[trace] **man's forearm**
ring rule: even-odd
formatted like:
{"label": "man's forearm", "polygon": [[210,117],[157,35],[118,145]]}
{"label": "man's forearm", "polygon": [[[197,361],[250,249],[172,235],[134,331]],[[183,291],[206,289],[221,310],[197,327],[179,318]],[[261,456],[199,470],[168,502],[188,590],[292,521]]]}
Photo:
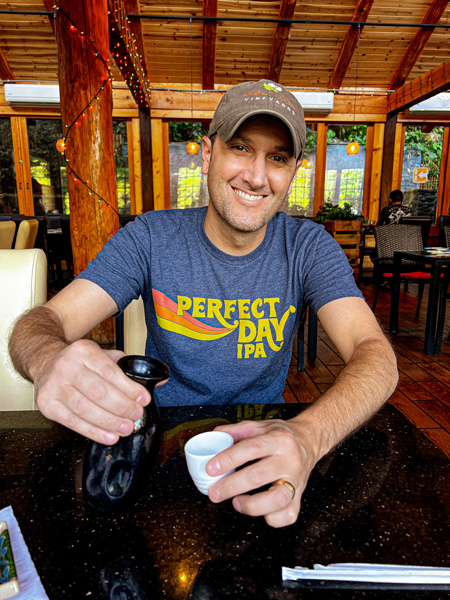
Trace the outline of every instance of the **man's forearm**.
{"label": "man's forearm", "polygon": [[353,355],[332,386],[316,401],[307,409],[293,419],[311,436],[311,440],[318,460],[329,452],[349,435],[365,423],[388,399],[394,391],[398,380],[398,374],[395,355],[388,341],[381,338],[371,338],[364,341],[358,346]]}
{"label": "man's forearm", "polygon": [[33,309],[24,314],[14,326],[9,343],[9,352],[15,368],[23,377],[34,382],[43,373],[55,354],[59,353],[67,345],[62,324],[56,314],[49,308],[42,306]]}

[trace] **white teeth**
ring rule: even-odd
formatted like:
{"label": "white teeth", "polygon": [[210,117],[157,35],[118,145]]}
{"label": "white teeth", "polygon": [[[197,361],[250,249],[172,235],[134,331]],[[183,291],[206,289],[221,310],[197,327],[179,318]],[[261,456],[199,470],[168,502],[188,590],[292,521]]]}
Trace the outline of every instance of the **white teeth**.
{"label": "white teeth", "polygon": [[236,193],[241,197],[245,199],[253,201],[262,199],[265,196],[259,195],[251,195],[244,192],[235,188],[233,188],[235,192]]}

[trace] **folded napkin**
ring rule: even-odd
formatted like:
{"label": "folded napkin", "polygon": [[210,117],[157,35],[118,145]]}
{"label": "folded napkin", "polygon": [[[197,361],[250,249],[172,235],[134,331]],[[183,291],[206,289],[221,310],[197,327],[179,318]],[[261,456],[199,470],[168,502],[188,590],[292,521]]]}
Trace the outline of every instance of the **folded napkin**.
{"label": "folded napkin", "polygon": [[19,593],[13,597],[13,600],[49,600],[38,575],[21,532],[20,528],[10,506],[0,510],[0,520],[7,523],[16,570],[20,588]]}
{"label": "folded napkin", "polygon": [[325,566],[318,564],[314,565],[314,569],[299,567],[292,568],[282,567],[282,580],[325,580],[359,582],[414,584],[450,584],[450,568],[395,565],[383,565],[367,563],[338,563]]}

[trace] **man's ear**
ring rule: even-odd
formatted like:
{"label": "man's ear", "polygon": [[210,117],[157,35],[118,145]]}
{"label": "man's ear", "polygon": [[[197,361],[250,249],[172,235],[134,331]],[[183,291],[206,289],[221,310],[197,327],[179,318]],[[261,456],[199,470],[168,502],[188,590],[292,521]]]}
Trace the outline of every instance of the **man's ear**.
{"label": "man's ear", "polygon": [[202,166],[201,171],[204,175],[208,174],[211,157],[212,150],[212,146],[211,139],[206,136],[202,136]]}
{"label": "man's ear", "polygon": [[293,184],[297,176],[299,168],[300,168],[302,161],[303,160],[298,160],[296,165],[295,172],[288,190],[287,195],[291,194],[292,190]]}

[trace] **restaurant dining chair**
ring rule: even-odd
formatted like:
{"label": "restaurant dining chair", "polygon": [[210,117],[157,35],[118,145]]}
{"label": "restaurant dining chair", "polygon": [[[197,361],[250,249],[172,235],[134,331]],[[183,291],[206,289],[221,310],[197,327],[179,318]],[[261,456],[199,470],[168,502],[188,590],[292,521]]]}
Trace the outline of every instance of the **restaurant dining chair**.
{"label": "restaurant dining chair", "polygon": [[125,309],[122,314],[117,317],[116,322],[116,349],[122,350],[128,355],[145,355],[147,335],[147,328],[145,319],[144,302],[140,296],[137,300],[133,300]]}
{"label": "restaurant dining chair", "polygon": [[39,221],[36,219],[21,220],[18,230],[14,247],[17,250],[30,249],[34,248],[34,246],[39,226]]}
{"label": "restaurant dining chair", "polygon": [[[374,230],[376,245],[376,258],[373,258],[375,291],[372,309],[375,312],[379,292],[383,282],[392,282],[394,270],[394,251],[423,251],[424,248],[421,225],[393,224],[387,225],[375,226]],[[418,301],[416,311],[416,318],[418,318],[425,284],[430,282],[430,273],[413,261],[402,261],[401,282],[410,283],[417,283],[419,287]]]}
{"label": "restaurant dining chair", "polygon": [[10,221],[0,221],[0,249],[11,249],[16,229],[16,225],[14,221],[8,220]]}
{"label": "restaurant dining chair", "polygon": [[[449,291],[450,283],[450,269],[447,268],[441,281],[438,316],[436,329],[435,348],[437,352],[440,352],[440,348],[442,343],[445,321],[447,301],[450,300],[450,295]],[[442,247],[450,248],[450,220],[449,223],[443,226],[443,242]]]}
{"label": "restaurant dining chair", "polygon": [[0,411],[11,410],[27,410],[36,409],[34,387],[31,383],[22,378],[13,367],[9,354],[8,347],[9,337],[15,320],[27,310],[44,303],[47,299],[47,260],[43,249],[12,250],[0,250],[0,399]]}
{"label": "restaurant dining chair", "polygon": [[310,306],[304,306],[302,313],[300,324],[297,331],[297,371],[304,371],[304,354],[305,330],[306,322],[308,323],[307,346],[307,354],[308,358],[316,358],[317,352],[317,312]]}
{"label": "restaurant dining chair", "polygon": [[438,245],[441,247],[450,247],[450,243],[446,235],[446,227],[450,228],[450,215],[441,215],[438,219]]}
{"label": "restaurant dining chair", "polygon": [[428,244],[428,240],[432,223],[433,222],[433,218],[429,216],[404,216],[399,219],[399,224],[414,225],[419,225],[421,228],[423,245],[425,248]]}

